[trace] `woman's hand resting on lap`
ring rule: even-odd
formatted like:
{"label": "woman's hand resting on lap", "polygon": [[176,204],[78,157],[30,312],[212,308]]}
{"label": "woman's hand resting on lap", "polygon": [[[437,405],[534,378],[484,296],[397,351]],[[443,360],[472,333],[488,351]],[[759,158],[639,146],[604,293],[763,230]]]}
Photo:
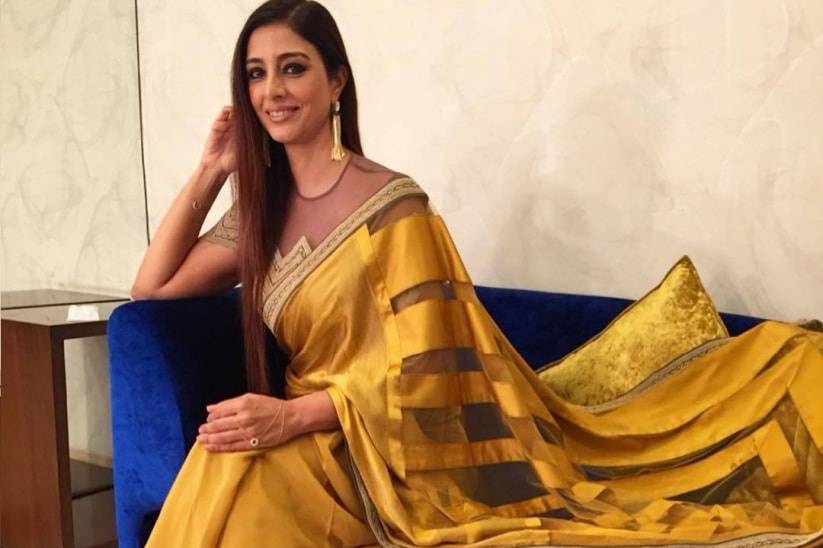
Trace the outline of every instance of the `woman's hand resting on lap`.
{"label": "woman's hand resting on lap", "polygon": [[[276,446],[287,441],[298,434],[295,414],[293,407],[293,400],[283,400],[278,398],[250,393],[207,406],[208,415],[206,423],[200,426],[197,439],[208,451],[239,451]],[[253,437],[259,441],[255,447],[250,442]]]}

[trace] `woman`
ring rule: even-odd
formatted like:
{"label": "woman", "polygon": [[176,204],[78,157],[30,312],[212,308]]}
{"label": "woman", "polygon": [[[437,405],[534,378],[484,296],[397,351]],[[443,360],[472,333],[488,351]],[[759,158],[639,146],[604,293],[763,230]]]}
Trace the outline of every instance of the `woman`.
{"label": "woman", "polygon": [[[208,294],[242,283],[243,321],[249,394],[208,406],[208,416],[168,496],[149,541],[150,546],[200,546],[639,545],[722,541],[742,545],[801,545],[818,540],[823,521],[822,471],[823,407],[812,390],[823,377],[823,337],[795,327],[768,322],[643,391],[643,399],[598,415],[563,401],[547,388],[514,350],[480,303],[446,228],[416,181],[365,158],[359,142],[354,78],[337,27],[326,9],[312,1],[283,0],[264,3],[250,16],[238,38],[232,69],[233,108],[225,108],[215,121],[199,168],[171,206],[146,254],[133,289],[135,298],[169,298]],[[263,329],[270,329],[289,356],[285,400],[271,397]],[[235,204],[206,235],[196,237],[221,185],[236,170]],[[786,441],[789,428],[806,434],[802,452],[797,436]]]}

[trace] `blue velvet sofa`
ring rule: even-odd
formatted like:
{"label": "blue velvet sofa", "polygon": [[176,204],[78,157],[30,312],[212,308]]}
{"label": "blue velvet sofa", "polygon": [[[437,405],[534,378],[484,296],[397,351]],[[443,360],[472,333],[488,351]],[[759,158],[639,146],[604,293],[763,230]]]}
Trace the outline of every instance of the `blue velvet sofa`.
{"label": "blue velvet sofa", "polygon": [[[245,392],[238,302],[239,292],[235,289],[213,297],[159,301],[133,301],[117,307],[108,322],[116,516],[120,548],[143,546],[166,495],[196,435],[197,428],[205,419],[205,405]],[[510,341],[534,368],[565,355],[602,329],[632,301],[622,299],[476,286],[478,296]],[[762,321],[752,317],[722,314],[731,334],[737,334]],[[269,349],[275,368],[285,368],[286,359],[270,338]],[[275,390],[282,396],[282,384]]]}

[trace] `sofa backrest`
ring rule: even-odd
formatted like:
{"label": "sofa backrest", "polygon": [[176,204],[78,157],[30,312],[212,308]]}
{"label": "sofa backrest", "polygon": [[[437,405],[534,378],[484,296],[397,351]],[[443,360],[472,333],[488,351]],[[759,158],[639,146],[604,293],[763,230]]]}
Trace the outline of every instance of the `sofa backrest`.
{"label": "sofa backrest", "polygon": [[[503,332],[526,361],[535,369],[549,362],[557,360],[584,343],[603,329],[622,311],[633,302],[629,299],[482,286],[475,286],[478,297]],[[722,313],[722,317],[731,335],[736,335],[759,323],[762,319],[741,315]]]}

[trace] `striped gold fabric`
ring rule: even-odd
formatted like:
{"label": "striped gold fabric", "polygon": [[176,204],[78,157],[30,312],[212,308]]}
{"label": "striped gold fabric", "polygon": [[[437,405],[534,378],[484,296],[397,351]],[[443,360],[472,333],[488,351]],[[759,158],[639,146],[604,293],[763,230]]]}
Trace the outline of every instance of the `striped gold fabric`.
{"label": "striped gold fabric", "polygon": [[[194,448],[175,486],[209,492],[209,502],[193,514],[180,510],[190,500],[182,496],[169,511],[189,532],[235,520],[244,507],[272,505],[265,497],[287,497],[294,508],[332,508],[325,526],[302,527],[299,515],[278,525],[280,534],[311,546],[362,543],[365,522],[380,546],[651,546],[800,546],[819,541],[823,527],[823,333],[795,325],[768,321],[740,336],[688,351],[655,372],[653,377],[606,406],[573,405],[550,390],[511,345],[474,294],[473,285],[442,218],[427,203],[425,193],[408,177],[389,183],[279,280],[265,319],[291,358],[285,377],[288,398],[325,389],[333,401],[343,432],[339,439],[319,434],[299,453],[288,445],[270,451],[278,458],[239,457],[216,464]],[[254,487],[268,465],[295,472],[287,478],[288,493]],[[271,519],[252,512],[243,533],[276,545],[279,533],[254,527]],[[353,493],[361,500],[362,511],[352,505]]]}

